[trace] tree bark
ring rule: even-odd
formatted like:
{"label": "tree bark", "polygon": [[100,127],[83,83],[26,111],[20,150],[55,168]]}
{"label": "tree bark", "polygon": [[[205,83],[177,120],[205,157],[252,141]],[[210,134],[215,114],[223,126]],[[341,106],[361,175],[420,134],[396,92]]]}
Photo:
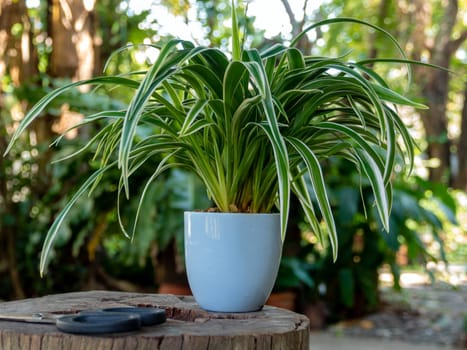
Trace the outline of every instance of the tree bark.
{"label": "tree bark", "polygon": [[[297,35],[302,31],[307,20],[306,13],[307,6],[308,4],[308,0],[303,0],[303,18],[301,21],[297,21],[294,14],[292,9],[288,0],[282,0],[283,5],[285,9],[289,19],[289,21],[292,27],[292,34],[294,38]],[[313,45],[306,34],[297,42],[296,47],[306,54],[310,53]],[[320,34],[318,31],[318,36]]]}
{"label": "tree bark", "polygon": [[[390,4],[391,0],[381,0],[380,4],[379,5],[378,14],[377,25],[380,27],[384,27],[384,21],[388,14]],[[371,35],[370,39],[370,43],[369,58],[376,58],[378,55],[377,40],[380,34],[376,31]]]}
{"label": "tree bark", "polygon": [[95,1],[73,0],[48,0],[49,4],[49,34],[53,41],[53,48],[50,58],[49,74],[54,77],[68,77],[75,81],[91,78],[94,72],[95,60],[94,38],[95,26],[95,18],[94,13]]}
{"label": "tree bark", "polygon": [[[95,2],[82,0],[47,0],[48,7],[47,34],[52,42],[52,51],[49,58],[48,73],[52,78],[66,78],[74,81],[91,78],[94,73],[94,46],[93,42],[94,30],[93,14]],[[37,160],[38,167],[37,182],[35,192],[40,196],[46,193],[52,181],[50,171],[50,160],[54,151],[48,147]],[[54,134],[52,129],[56,117],[45,113],[41,118],[36,119],[33,124],[37,144],[48,144]],[[63,106],[59,129],[67,130],[77,120],[70,118],[69,106]],[[90,88],[85,86],[80,89],[84,91]]]}
{"label": "tree bark", "polygon": [[453,184],[454,188],[460,189],[467,192],[467,82],[464,86],[464,99],[462,112],[461,123],[461,132],[457,146],[458,171],[455,177],[455,180]]}
{"label": "tree bark", "polygon": [[[428,158],[437,160],[439,164],[430,169],[429,176],[431,181],[440,182],[451,185],[453,180],[453,175],[451,169],[451,149],[452,143],[448,136],[448,123],[446,110],[447,106],[450,74],[445,70],[418,66],[414,68],[415,82],[419,87],[429,109],[420,112],[426,135],[428,146],[427,152]],[[432,10],[429,2],[422,0],[415,0],[411,2],[414,6],[412,14],[416,23],[412,38],[413,42],[412,58],[416,60],[427,60],[431,63],[449,69],[451,59],[465,38],[462,36],[456,39],[452,38],[458,12],[458,0],[448,0],[436,35],[432,45],[426,34],[426,28],[431,26]]]}
{"label": "tree bark", "polygon": [[[37,72],[37,57],[33,48],[32,42],[31,23],[27,14],[27,8],[24,0],[12,1],[14,0],[0,0],[0,76],[9,75],[15,87],[18,87],[22,83],[35,76]],[[12,29],[16,27],[18,31],[15,30],[13,35]]]}

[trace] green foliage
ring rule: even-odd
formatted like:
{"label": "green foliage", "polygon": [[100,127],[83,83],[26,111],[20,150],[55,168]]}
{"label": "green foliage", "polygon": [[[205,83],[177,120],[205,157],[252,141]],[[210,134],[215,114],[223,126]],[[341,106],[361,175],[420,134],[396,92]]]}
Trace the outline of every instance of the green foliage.
{"label": "green foliage", "polygon": [[[146,39],[152,37],[156,32],[152,27],[154,23],[149,19],[150,11],[146,10],[139,13],[132,12],[127,7],[127,1],[115,0],[102,0],[96,2],[96,15],[99,19],[99,24],[98,33],[102,41],[102,54],[101,58],[104,62],[113,51],[119,48],[123,45],[141,43]],[[130,66],[133,64],[128,57],[120,56],[118,62],[112,62],[116,67],[120,67],[125,64]]]}
{"label": "green foliage", "polygon": [[[100,165],[68,202],[49,230],[41,258],[41,272],[63,222],[82,194],[97,189],[104,174],[120,169],[118,191],[130,196],[130,178],[147,164],[152,164],[153,174],[145,183],[136,214],[128,236],[133,238],[137,220],[150,185],[163,171],[178,167],[196,173],[219,210],[226,212],[270,212],[277,203],[281,216],[281,227],[284,235],[288,217],[290,192],[296,195],[314,232],[320,237],[329,236],[334,258],[337,253],[337,233],[320,161],[335,155],[349,160],[369,182],[378,214],[384,227],[388,228],[392,193],[390,180],[398,155],[407,150],[410,164],[413,160],[413,145],[409,134],[393,106],[398,104],[422,107],[391,90],[380,76],[365,65],[336,58],[304,56],[297,48],[277,45],[260,52],[254,49],[240,51],[238,30],[234,21],[233,30],[234,56],[232,60],[219,49],[196,46],[186,41],[172,40],[160,47],[157,59],[145,72],[138,71],[130,74],[98,77],[70,84],[49,93],[30,110],[13,136],[10,147],[24,130],[34,121],[51,102],[67,91],[82,85],[101,85],[128,91],[132,96],[130,104],[123,110],[111,109],[88,115],[76,128],[99,122],[105,125],[89,142],[71,156],[93,148]],[[319,22],[307,29],[343,22],[357,23],[379,31],[398,47],[393,37],[380,28],[355,19],[335,19]],[[324,231],[317,220],[320,215],[325,223]],[[127,233],[118,209],[120,227]],[[397,135],[402,135],[402,146],[397,143]],[[144,133],[149,126],[153,128],[149,134]],[[308,180],[310,187],[304,185]]]}
{"label": "green foliage", "polygon": [[[144,213],[139,219],[136,227],[137,235],[130,245],[128,240],[121,235],[118,229],[117,218],[113,217],[114,227],[110,227],[107,234],[102,241],[107,257],[114,265],[126,268],[136,265],[145,267],[150,253],[150,249],[154,247],[159,251],[165,250],[171,242],[175,241],[176,252],[181,259],[184,255],[183,236],[184,229],[183,212],[195,208],[205,208],[212,204],[207,198],[203,187],[199,180],[192,174],[177,169],[173,169],[151,184],[139,209]],[[138,196],[134,196],[124,205],[123,218],[133,219],[140,203]],[[147,172],[139,175],[139,179],[133,179],[135,185],[144,183],[151,174],[152,169],[146,166]],[[140,195],[144,188],[139,188]]]}
{"label": "green foliage", "polygon": [[300,257],[282,257],[274,289],[276,291],[295,289],[299,289],[303,287],[311,289],[315,288],[315,282],[312,276],[312,273],[314,266],[310,263]]}
{"label": "green foliage", "polygon": [[[0,225],[2,233],[14,235],[14,239],[16,251],[16,267],[23,283],[23,287],[28,296],[76,289],[83,285],[86,275],[86,270],[81,264],[77,264],[78,256],[72,253],[73,247],[76,237],[74,233],[87,230],[86,224],[91,225],[92,221],[86,219],[93,214],[89,212],[89,203],[84,199],[80,208],[76,207],[64,223],[62,234],[57,238],[56,248],[51,255],[54,259],[54,268],[56,272],[53,276],[40,280],[37,271],[37,262],[42,246],[44,235],[51,222],[67,197],[67,192],[73,184],[77,184],[83,171],[78,159],[74,164],[62,165],[57,165],[52,175],[55,181],[49,186],[46,181],[48,172],[38,174],[38,160],[34,155],[37,151],[27,142],[20,140],[8,156],[0,163],[2,165],[1,174],[7,177],[0,179],[6,183],[8,190],[6,198],[0,198]],[[10,279],[1,279],[2,288],[0,294],[0,298],[10,298],[12,295]]]}
{"label": "green foliage", "polygon": [[[308,270],[315,287],[310,289],[301,284],[309,298],[325,300],[331,312],[329,321],[335,321],[342,318],[355,317],[374,310],[379,305],[378,276],[379,269],[384,265],[390,266],[394,279],[394,287],[399,290],[400,265],[396,258],[402,244],[408,248],[408,262],[426,266],[429,261],[446,261],[442,237],[444,232],[443,216],[455,222],[456,208],[453,198],[443,185],[434,185],[416,176],[411,177],[409,181],[403,180],[400,175],[394,180],[393,198],[389,233],[384,231],[375,208],[371,204],[374,200],[368,181],[362,184],[362,190],[358,191],[359,177],[351,164],[333,159],[326,165],[325,175],[329,185],[330,196],[336,220],[340,253],[337,260],[333,263],[331,247],[323,247],[310,238],[306,230],[299,255],[301,261],[308,261]],[[426,241],[427,237],[439,243],[439,249],[434,252]]]}
{"label": "green foliage", "polygon": [[[398,21],[397,12],[397,5],[395,1],[384,1],[385,11],[381,19],[381,11],[382,1],[375,0],[353,1],[348,1],[334,0],[328,2],[319,9],[321,18],[338,17],[351,17],[364,20],[376,25],[383,27],[389,32],[397,36],[399,42],[403,45],[403,40],[398,34],[404,34],[408,29],[404,30],[400,27],[407,25]],[[346,54],[346,43],[352,42],[352,44],[355,49],[353,54],[361,59],[368,55],[370,50],[369,43],[375,44],[380,57],[393,57],[397,55],[396,47],[387,44],[387,39],[377,31],[372,31],[362,32],[357,24],[353,23],[349,23],[343,27],[329,27],[324,34],[323,46],[320,49],[326,52],[332,52],[333,55]],[[366,9],[362,14],[362,8]]]}

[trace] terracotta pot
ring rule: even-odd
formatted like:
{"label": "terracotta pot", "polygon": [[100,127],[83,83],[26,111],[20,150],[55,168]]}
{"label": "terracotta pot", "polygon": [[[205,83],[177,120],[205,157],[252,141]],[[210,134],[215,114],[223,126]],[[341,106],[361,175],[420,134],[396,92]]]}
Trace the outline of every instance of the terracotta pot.
{"label": "terracotta pot", "polygon": [[164,294],[183,295],[192,295],[191,290],[189,286],[184,284],[168,283],[161,283],[159,287],[158,292],[160,294]]}
{"label": "terracotta pot", "polygon": [[286,309],[293,311],[295,311],[296,307],[296,298],[297,296],[295,292],[291,291],[286,291],[282,292],[273,292],[270,296],[266,303],[268,305],[269,305]]}

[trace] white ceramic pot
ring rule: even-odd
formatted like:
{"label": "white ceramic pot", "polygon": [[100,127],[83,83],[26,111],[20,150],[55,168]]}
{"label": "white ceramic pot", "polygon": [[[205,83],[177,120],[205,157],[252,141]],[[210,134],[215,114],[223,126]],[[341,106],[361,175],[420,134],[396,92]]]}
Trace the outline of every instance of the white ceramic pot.
{"label": "white ceramic pot", "polygon": [[270,295],[278,272],[282,249],[279,214],[212,213],[200,212],[185,212],[185,254],[187,274],[191,290],[195,299],[202,308],[206,310],[220,312],[248,312],[260,310]]}

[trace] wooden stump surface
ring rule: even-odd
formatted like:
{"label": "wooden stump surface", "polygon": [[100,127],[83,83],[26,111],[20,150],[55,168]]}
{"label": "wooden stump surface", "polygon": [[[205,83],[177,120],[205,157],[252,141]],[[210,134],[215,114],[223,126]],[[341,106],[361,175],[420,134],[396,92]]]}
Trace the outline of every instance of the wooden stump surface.
{"label": "wooden stump surface", "polygon": [[50,295],[45,297],[0,303],[0,315],[20,315],[42,312],[51,312],[59,314],[68,314],[90,309],[109,307],[134,306],[156,307],[165,308],[168,319],[164,324],[146,327],[134,332],[98,335],[74,335],[61,332],[53,325],[5,321],[0,321],[0,350],[54,350],[58,349],[75,350],[101,350],[105,349],[120,350],[171,350],[182,349],[196,350],[219,349],[223,350],[268,349],[300,350],[309,348],[309,321],[307,317],[290,311],[266,305],[261,311],[249,313],[212,313],[201,310],[192,297],[188,297],[160,294],[151,294],[97,291]]}

